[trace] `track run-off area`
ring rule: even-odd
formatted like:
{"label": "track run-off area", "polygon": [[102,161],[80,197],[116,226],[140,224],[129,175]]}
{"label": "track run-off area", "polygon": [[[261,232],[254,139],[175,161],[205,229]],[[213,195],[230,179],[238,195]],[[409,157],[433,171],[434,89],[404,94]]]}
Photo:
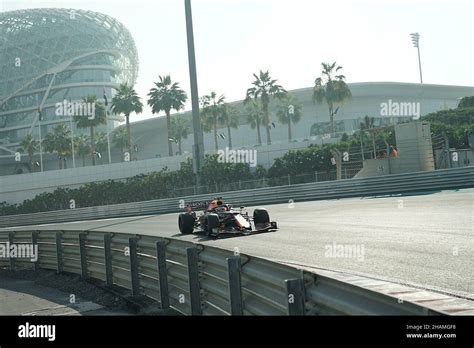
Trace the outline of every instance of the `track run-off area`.
{"label": "track run-off area", "polygon": [[[169,214],[30,226],[5,228],[0,231],[41,230],[77,230],[140,234],[174,238],[231,250],[294,265],[364,276],[442,292],[474,300],[474,189],[463,189],[419,194],[410,196],[402,195],[341,199],[307,202],[299,202],[296,196],[293,203],[263,206],[269,210],[271,220],[278,222],[279,230],[274,232],[220,239],[210,239],[203,235],[180,235],[177,225],[178,214]],[[254,207],[246,207],[250,214]]]}

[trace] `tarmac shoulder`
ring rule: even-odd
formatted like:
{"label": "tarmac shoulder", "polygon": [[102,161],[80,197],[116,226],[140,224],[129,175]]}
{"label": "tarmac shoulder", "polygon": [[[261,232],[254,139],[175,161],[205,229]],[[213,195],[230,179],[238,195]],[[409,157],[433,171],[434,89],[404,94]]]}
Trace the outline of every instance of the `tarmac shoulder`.
{"label": "tarmac shoulder", "polygon": [[0,269],[0,315],[4,316],[17,315],[45,316],[96,315],[130,315],[134,314],[123,299],[92,284],[82,281],[79,276],[64,274],[57,274],[53,271],[40,270],[36,272],[29,270],[24,270],[12,272],[8,270]]}

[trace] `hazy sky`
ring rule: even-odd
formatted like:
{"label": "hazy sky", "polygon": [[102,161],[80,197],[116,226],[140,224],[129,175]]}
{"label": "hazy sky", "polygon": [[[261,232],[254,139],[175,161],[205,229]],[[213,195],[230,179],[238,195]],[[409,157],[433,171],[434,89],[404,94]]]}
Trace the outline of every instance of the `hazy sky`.
{"label": "hazy sky", "polygon": [[[320,71],[321,62],[336,62],[342,66],[348,82],[384,81],[419,82],[417,53],[411,42],[409,34],[416,31],[421,35],[420,44],[424,83],[474,86],[474,2],[467,0],[359,1],[337,0],[192,0],[199,90],[200,96],[213,90],[226,95],[229,101],[242,100],[252,80],[252,73],[262,69],[269,69],[272,75],[288,90],[312,86]],[[0,0],[0,11],[46,7],[78,8],[102,12],[118,19],[129,29],[136,42],[140,60],[139,76],[136,87],[143,100],[159,74],[170,74],[189,93],[189,82],[184,10],[184,0]],[[142,115],[132,117],[132,121],[152,117],[148,107]]]}

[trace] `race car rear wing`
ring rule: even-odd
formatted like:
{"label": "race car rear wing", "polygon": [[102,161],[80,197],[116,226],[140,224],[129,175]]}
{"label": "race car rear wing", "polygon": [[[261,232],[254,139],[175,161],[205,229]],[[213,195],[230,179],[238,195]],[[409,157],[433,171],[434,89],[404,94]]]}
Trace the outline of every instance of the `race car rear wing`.
{"label": "race car rear wing", "polygon": [[210,203],[210,201],[202,201],[200,202],[191,202],[187,204],[186,203],[186,208],[191,208],[192,210],[201,209],[206,209]]}
{"label": "race car rear wing", "polygon": [[222,198],[220,197],[212,200],[206,201],[190,202],[186,204],[186,209],[190,208],[193,210],[202,209],[206,209],[213,200],[222,200]]}

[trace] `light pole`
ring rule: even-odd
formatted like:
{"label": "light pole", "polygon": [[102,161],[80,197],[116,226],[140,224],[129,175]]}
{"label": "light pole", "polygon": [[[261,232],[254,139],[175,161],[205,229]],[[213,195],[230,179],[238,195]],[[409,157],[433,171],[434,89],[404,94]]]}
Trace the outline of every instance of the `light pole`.
{"label": "light pole", "polygon": [[42,111],[41,107],[38,107],[38,128],[39,138],[40,156],[40,164],[41,172],[43,172],[43,162],[42,143],[41,127],[42,115]]}
{"label": "light pole", "polygon": [[75,152],[74,139],[73,122],[73,116],[71,116],[70,119],[71,137],[71,146],[72,154],[73,168],[76,168],[75,161]]}
{"label": "light pole", "polygon": [[107,139],[108,157],[108,161],[110,165],[112,163],[111,156],[111,150],[110,145],[111,147],[110,140],[110,132],[114,129],[110,130],[109,124],[109,120],[107,114],[107,106],[105,111],[106,113],[106,131]]}
{"label": "light pole", "polygon": [[[72,156],[73,168],[76,168],[75,161],[75,155],[74,136],[74,132],[73,127],[74,115],[73,117],[71,113],[70,117],[69,122],[70,120],[71,139],[71,148]],[[72,99],[71,100],[70,98],[69,103],[72,104]]]}
{"label": "light pole", "polygon": [[418,54],[419,69],[420,79],[420,83],[423,84],[422,71],[421,64],[420,51],[419,46],[419,42],[420,34],[416,32],[417,33],[412,33],[410,34],[412,41],[414,47],[417,48]]}
{"label": "light pole", "polygon": [[[103,95],[105,108],[106,128],[107,141],[108,153],[108,161],[110,165],[112,162],[111,157],[110,138],[109,133],[112,131],[109,131],[110,127],[109,127],[108,108],[108,100],[105,87],[103,87]],[[113,131],[113,126],[112,129]]]}
{"label": "light pole", "polygon": [[197,81],[196,63],[194,45],[191,3],[190,0],[185,0],[185,9],[186,21],[187,37],[188,57],[190,78],[192,107],[193,129],[194,140],[193,163],[194,171],[196,175],[196,183],[199,184],[199,174],[204,156],[203,132],[202,131],[199,114],[199,99]]}

